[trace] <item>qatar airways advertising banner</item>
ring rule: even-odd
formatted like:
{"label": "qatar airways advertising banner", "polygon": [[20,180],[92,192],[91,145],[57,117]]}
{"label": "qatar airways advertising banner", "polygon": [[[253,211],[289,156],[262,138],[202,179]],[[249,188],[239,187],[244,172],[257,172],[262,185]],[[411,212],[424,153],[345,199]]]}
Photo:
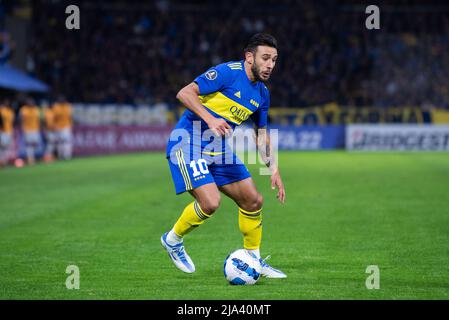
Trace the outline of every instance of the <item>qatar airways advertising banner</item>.
{"label": "qatar airways advertising banner", "polygon": [[166,146],[172,127],[167,125],[137,126],[95,126],[77,125],[73,131],[73,150],[75,156],[82,156],[104,154],[110,154],[145,151],[161,151],[165,150]]}
{"label": "qatar airways advertising banner", "polygon": [[[74,127],[73,136],[73,148],[75,156],[79,156],[133,152],[146,151],[164,151],[165,149],[173,127],[169,125],[161,125],[139,126],[132,125],[128,126],[118,125],[78,125]],[[336,149],[344,147],[344,126],[318,126],[306,127],[284,126],[272,126],[269,130],[275,130],[279,150],[317,150]],[[241,138],[237,143],[236,150],[243,151],[244,148],[247,151],[255,150],[255,145],[251,138],[248,142]],[[253,130],[248,127],[242,126],[241,130]]]}

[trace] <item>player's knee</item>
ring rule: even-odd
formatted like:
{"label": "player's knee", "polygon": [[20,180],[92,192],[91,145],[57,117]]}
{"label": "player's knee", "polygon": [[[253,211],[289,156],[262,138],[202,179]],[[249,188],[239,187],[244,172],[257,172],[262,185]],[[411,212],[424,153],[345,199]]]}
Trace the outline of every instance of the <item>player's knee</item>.
{"label": "player's knee", "polygon": [[254,203],[254,207],[255,207],[253,211],[257,211],[261,209],[262,209],[263,205],[263,200],[264,202],[263,196],[260,194],[258,194],[258,195],[255,202]]}
{"label": "player's knee", "polygon": [[263,198],[261,194],[257,193],[252,199],[245,204],[242,208],[243,209],[250,212],[254,212],[259,210],[262,209],[263,205]]}
{"label": "player's knee", "polygon": [[219,207],[221,201],[219,193],[218,195],[212,196],[207,199],[204,200],[199,202],[199,204],[203,212],[209,215],[213,214]]}

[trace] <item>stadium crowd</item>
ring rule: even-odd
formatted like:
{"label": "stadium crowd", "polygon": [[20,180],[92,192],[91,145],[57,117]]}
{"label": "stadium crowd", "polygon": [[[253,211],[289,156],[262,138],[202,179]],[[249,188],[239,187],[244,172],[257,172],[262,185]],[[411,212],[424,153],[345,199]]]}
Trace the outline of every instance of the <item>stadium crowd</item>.
{"label": "stadium crowd", "polygon": [[[320,105],[395,107],[449,108],[449,86],[446,78],[449,73],[449,5],[443,6],[421,5],[418,9],[408,5],[408,0],[397,1],[403,6],[382,8],[381,31],[365,29],[365,7],[354,5],[341,5],[337,1],[323,0],[318,4],[312,1],[276,0],[228,2],[205,2],[197,0],[162,0],[146,3],[117,1],[99,2],[87,0],[80,3],[81,15],[81,30],[69,30],[65,29],[65,0],[37,0],[32,2],[32,27],[29,31],[29,42],[26,68],[28,73],[46,82],[53,89],[51,94],[64,93],[68,100],[87,103],[168,104],[175,109],[179,104],[175,97],[178,90],[209,67],[225,61],[243,58],[242,47],[252,34],[264,31],[272,34],[278,39],[280,56],[274,73],[268,85],[271,90],[273,107],[306,107]],[[70,136],[72,123],[69,106],[62,117],[52,115],[54,107],[45,105],[47,97],[36,102],[22,94],[12,100],[2,98],[12,96],[0,91],[0,164],[5,163],[6,151],[11,152],[15,132],[23,133],[27,162],[33,164],[38,140],[46,140],[48,149],[43,151],[43,159],[49,161],[55,155],[63,159],[71,158]],[[7,63],[14,54],[15,43],[6,29],[5,17],[15,9],[0,2],[0,64]],[[59,125],[53,126],[53,117],[61,119]]]}
{"label": "stadium crowd", "polygon": [[75,32],[63,28],[65,16],[60,16],[61,8],[55,1],[35,1],[30,64],[32,72],[58,90],[66,93],[71,101],[134,103],[165,101],[174,105],[176,91],[212,65],[242,57],[242,46],[251,34],[261,31],[272,33],[278,38],[280,58],[271,82],[272,100],[275,106],[302,107],[334,102],[344,106],[374,105],[379,106],[404,105],[449,107],[447,88],[443,76],[449,73],[449,28],[448,11],[428,7],[421,11],[418,25],[413,11],[382,12],[382,32],[370,31],[365,28],[366,15],[360,6],[343,6],[336,1],[268,1],[213,2],[162,0],[147,4],[118,2],[82,2],[81,30]]}

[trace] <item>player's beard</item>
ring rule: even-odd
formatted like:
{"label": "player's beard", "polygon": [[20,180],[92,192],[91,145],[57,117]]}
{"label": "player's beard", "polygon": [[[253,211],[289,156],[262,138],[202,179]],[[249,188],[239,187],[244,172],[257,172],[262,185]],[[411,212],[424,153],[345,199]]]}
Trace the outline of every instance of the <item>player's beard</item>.
{"label": "player's beard", "polygon": [[255,80],[256,81],[266,82],[269,79],[265,80],[260,77],[260,69],[258,65],[257,65],[255,61],[254,62],[252,66],[251,65],[251,70],[253,77]]}

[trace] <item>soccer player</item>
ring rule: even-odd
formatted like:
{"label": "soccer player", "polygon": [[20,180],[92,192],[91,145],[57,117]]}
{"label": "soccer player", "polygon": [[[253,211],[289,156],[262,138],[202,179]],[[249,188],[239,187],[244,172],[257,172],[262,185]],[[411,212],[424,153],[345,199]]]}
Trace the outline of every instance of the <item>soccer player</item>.
{"label": "soccer player", "polygon": [[0,167],[5,166],[8,160],[8,151],[12,142],[13,137],[13,133],[14,119],[15,115],[13,110],[8,99],[5,99],[1,105],[0,103]]}
{"label": "soccer player", "polygon": [[67,102],[64,96],[60,95],[57,101],[53,107],[54,123],[54,127],[56,131],[56,138],[58,158],[63,160],[67,160],[71,159],[72,155],[72,108],[71,104]]}
{"label": "soccer player", "polygon": [[[191,273],[195,271],[194,263],[185,250],[183,243],[183,237],[210,218],[220,205],[220,191],[235,201],[238,207],[239,228],[243,236],[243,244],[248,253],[260,261],[263,276],[273,278],[286,278],[282,271],[272,268],[260,257],[260,248],[262,233],[262,210],[263,198],[257,190],[249,172],[245,166],[230,149],[225,139],[216,139],[230,136],[234,128],[249,118],[254,121],[259,151],[271,172],[271,186],[279,188],[277,196],[282,204],[285,200],[285,190],[266,132],[268,110],[270,105],[270,97],[268,89],[264,84],[270,77],[278,57],[276,40],[271,35],[260,33],[253,36],[244,50],[245,60],[223,63],[208,70],[178,92],[177,97],[187,109],[182,116],[171,135],[167,147],[167,156],[177,195],[187,191],[193,196],[194,201],[187,205],[172,229],[161,236],[161,242],[175,266],[184,272]],[[204,138],[198,141],[197,134]],[[215,147],[208,149],[211,143]]]}
{"label": "soccer player", "polygon": [[20,110],[20,118],[22,126],[21,126],[24,136],[26,151],[27,163],[31,165],[35,163],[35,153],[40,143],[40,113],[39,109],[35,104],[33,98],[28,98],[25,105],[22,106]]}

